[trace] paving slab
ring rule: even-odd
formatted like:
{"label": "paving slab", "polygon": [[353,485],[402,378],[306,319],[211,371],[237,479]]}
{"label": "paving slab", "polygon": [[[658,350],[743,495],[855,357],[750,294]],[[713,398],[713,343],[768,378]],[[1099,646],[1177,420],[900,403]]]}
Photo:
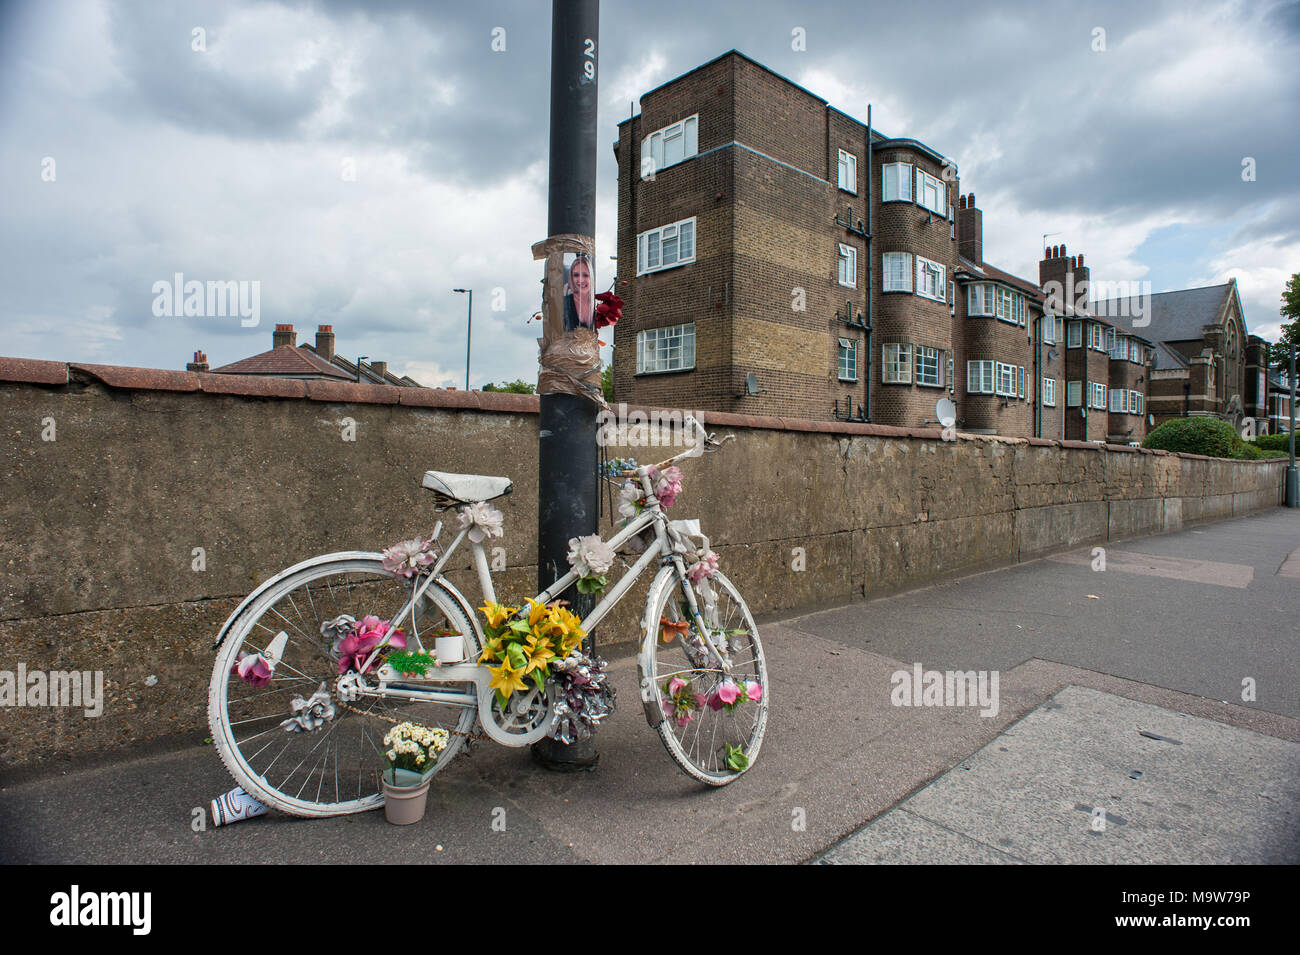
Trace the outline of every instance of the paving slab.
{"label": "paving slab", "polygon": [[931,862],[993,861],[968,843],[1032,863],[1105,864],[1300,864],[1300,744],[1083,687],[1067,687],[969,758],[840,845],[822,862],[918,862],[913,836],[935,849]]}

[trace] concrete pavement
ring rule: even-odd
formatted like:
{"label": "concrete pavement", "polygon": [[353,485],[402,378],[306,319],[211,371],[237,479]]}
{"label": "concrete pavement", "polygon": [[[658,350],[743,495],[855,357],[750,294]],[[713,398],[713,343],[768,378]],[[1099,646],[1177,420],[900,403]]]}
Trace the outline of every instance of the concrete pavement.
{"label": "concrete pavement", "polygon": [[[1070,555],[973,575],[919,591],[768,623],[762,630],[773,685],[768,734],[757,766],[728,788],[706,791],[678,771],[640,715],[632,659],[616,660],[612,673],[623,705],[598,738],[602,761],[596,774],[554,775],[533,766],[527,753],[482,744],[436,778],[425,821],[409,828],[388,827],[380,812],[331,820],[300,820],[273,814],[224,829],[192,830],[193,811],[232,785],[211,747],[198,747],[0,787],[0,859],[12,862],[799,862],[817,859],[839,846],[835,861],[1187,861],[1191,840],[1205,844],[1207,861],[1300,861],[1294,840],[1249,841],[1273,830],[1294,832],[1300,772],[1297,683],[1300,583],[1278,572],[1300,547],[1300,513],[1278,509],[1253,517],[1109,547],[1104,573]],[[902,707],[891,704],[892,675],[919,662],[927,669],[998,670],[998,714],[984,718],[974,707]],[[1234,586],[1214,584],[1180,560],[1234,564]],[[1090,815],[1075,804],[1113,810],[1126,821],[1091,837]],[[1125,563],[1187,572],[1187,579],[1123,571]],[[1184,746],[1133,736],[1137,723]],[[1088,727],[1090,762],[1077,757],[1081,726]],[[1245,677],[1256,680],[1256,702],[1240,700]],[[1119,770],[1142,770],[1144,782],[1114,778]]]}

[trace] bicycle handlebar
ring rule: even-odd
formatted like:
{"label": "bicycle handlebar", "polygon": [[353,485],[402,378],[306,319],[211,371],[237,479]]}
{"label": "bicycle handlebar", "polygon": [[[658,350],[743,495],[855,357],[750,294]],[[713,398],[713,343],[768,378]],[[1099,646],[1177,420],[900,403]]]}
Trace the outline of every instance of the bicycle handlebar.
{"label": "bicycle handlebar", "polygon": [[695,432],[696,442],[695,446],[656,464],[641,466],[635,469],[616,472],[623,478],[635,478],[652,468],[659,471],[663,470],[679,460],[701,456],[708,451],[715,450],[723,445],[727,440],[734,440],[734,435],[728,435],[719,440],[707,432],[697,419],[692,416],[688,416],[685,421],[692,426]]}

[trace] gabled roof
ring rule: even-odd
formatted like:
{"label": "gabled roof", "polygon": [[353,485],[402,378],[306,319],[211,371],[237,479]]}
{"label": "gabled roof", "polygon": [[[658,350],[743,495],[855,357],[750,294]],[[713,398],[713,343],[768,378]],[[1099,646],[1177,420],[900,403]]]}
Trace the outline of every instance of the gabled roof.
{"label": "gabled roof", "polygon": [[1093,312],[1103,316],[1131,316],[1139,314],[1138,309],[1146,309],[1149,323],[1142,329],[1149,339],[1161,341],[1193,341],[1203,339],[1202,326],[1218,323],[1229,295],[1235,293],[1235,280],[1219,285],[1151,294],[1148,299],[1141,296],[1122,297],[1093,302]]}
{"label": "gabled roof", "polygon": [[1183,370],[1189,367],[1188,361],[1179,353],[1163,342],[1157,342],[1155,348],[1155,370]]}
{"label": "gabled roof", "polygon": [[[387,384],[404,387],[421,387],[419,383],[408,376],[398,376],[388,370],[381,376],[372,364],[362,365],[358,374],[358,364],[336,353],[332,360],[332,366],[342,371],[347,380],[363,383],[380,384]],[[311,352],[316,359],[322,360],[310,343],[305,343],[298,348]]]}
{"label": "gabled roof", "polygon": [[283,345],[267,351],[212,370],[215,373],[271,376],[278,377],[312,378],[324,377],[347,381],[352,379],[346,373],[307,348]]}

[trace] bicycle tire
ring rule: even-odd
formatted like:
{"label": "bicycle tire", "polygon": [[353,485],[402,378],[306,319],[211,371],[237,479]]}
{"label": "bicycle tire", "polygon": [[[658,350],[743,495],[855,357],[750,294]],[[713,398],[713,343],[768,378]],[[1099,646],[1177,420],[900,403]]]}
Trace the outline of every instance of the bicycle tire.
{"label": "bicycle tire", "polygon": [[[700,666],[686,655],[687,632],[666,641],[661,636],[660,619],[680,624],[685,618],[681,588],[690,585],[675,566],[665,567],[651,587],[646,607],[645,632],[639,663],[641,686],[648,713],[670,756],[687,775],[711,787],[728,785],[749,770],[757,760],[765,732],[769,701],[768,675],[759,632],[747,605],[733,584],[719,571],[710,580],[718,596],[718,619],[705,622],[722,629],[745,629],[747,635],[730,637],[732,644],[728,657],[735,656],[736,678],[757,681],[763,689],[759,701],[743,701],[732,711],[699,705],[685,726],[678,722],[679,716],[665,707],[670,679],[690,673],[689,684],[708,700],[724,679],[714,660]],[[747,757],[748,765],[739,772],[726,766],[723,746],[730,742],[740,747]],[[705,725],[710,725],[711,742],[704,744]],[[727,730],[720,739],[718,729]],[[746,647],[752,651],[746,661]]]}
{"label": "bicycle tire", "polygon": [[[299,571],[258,595],[231,625],[217,653],[209,689],[209,720],[214,746],[233,778],[249,795],[271,807],[297,816],[328,817],[381,808],[385,799],[377,781],[383,759],[374,743],[393,720],[406,720],[449,729],[449,740],[433,771],[438,773],[451,762],[477,724],[477,707],[365,698],[345,708],[336,694],[337,663],[329,653],[331,641],[320,633],[319,622],[346,611],[358,619],[369,612],[390,620],[411,593],[411,583],[383,569],[381,554],[347,555]],[[424,633],[441,621],[465,635],[467,659],[476,659],[480,649],[477,633],[450,586],[436,580],[425,593],[417,624]],[[288,717],[291,697],[309,695],[320,681],[325,682],[336,711],[325,733],[275,733],[279,725],[268,721]],[[241,651],[263,650],[272,626],[291,635],[269,690],[252,688],[230,672]],[[358,780],[353,798],[343,798],[340,775],[343,737],[334,741],[334,800],[321,800],[328,778],[330,743],[317,762],[314,752],[345,724],[362,732],[356,756]],[[286,740],[281,755],[291,746],[308,751],[287,777],[278,781],[267,778],[272,766],[260,767],[257,758],[277,737]],[[241,740],[235,726],[249,724],[260,731]],[[302,798],[320,772],[315,798]],[[255,754],[250,742],[271,737]],[[232,688],[239,711],[232,719]],[[299,771],[311,758],[309,769],[300,777]],[[412,634],[409,618],[403,629]]]}

